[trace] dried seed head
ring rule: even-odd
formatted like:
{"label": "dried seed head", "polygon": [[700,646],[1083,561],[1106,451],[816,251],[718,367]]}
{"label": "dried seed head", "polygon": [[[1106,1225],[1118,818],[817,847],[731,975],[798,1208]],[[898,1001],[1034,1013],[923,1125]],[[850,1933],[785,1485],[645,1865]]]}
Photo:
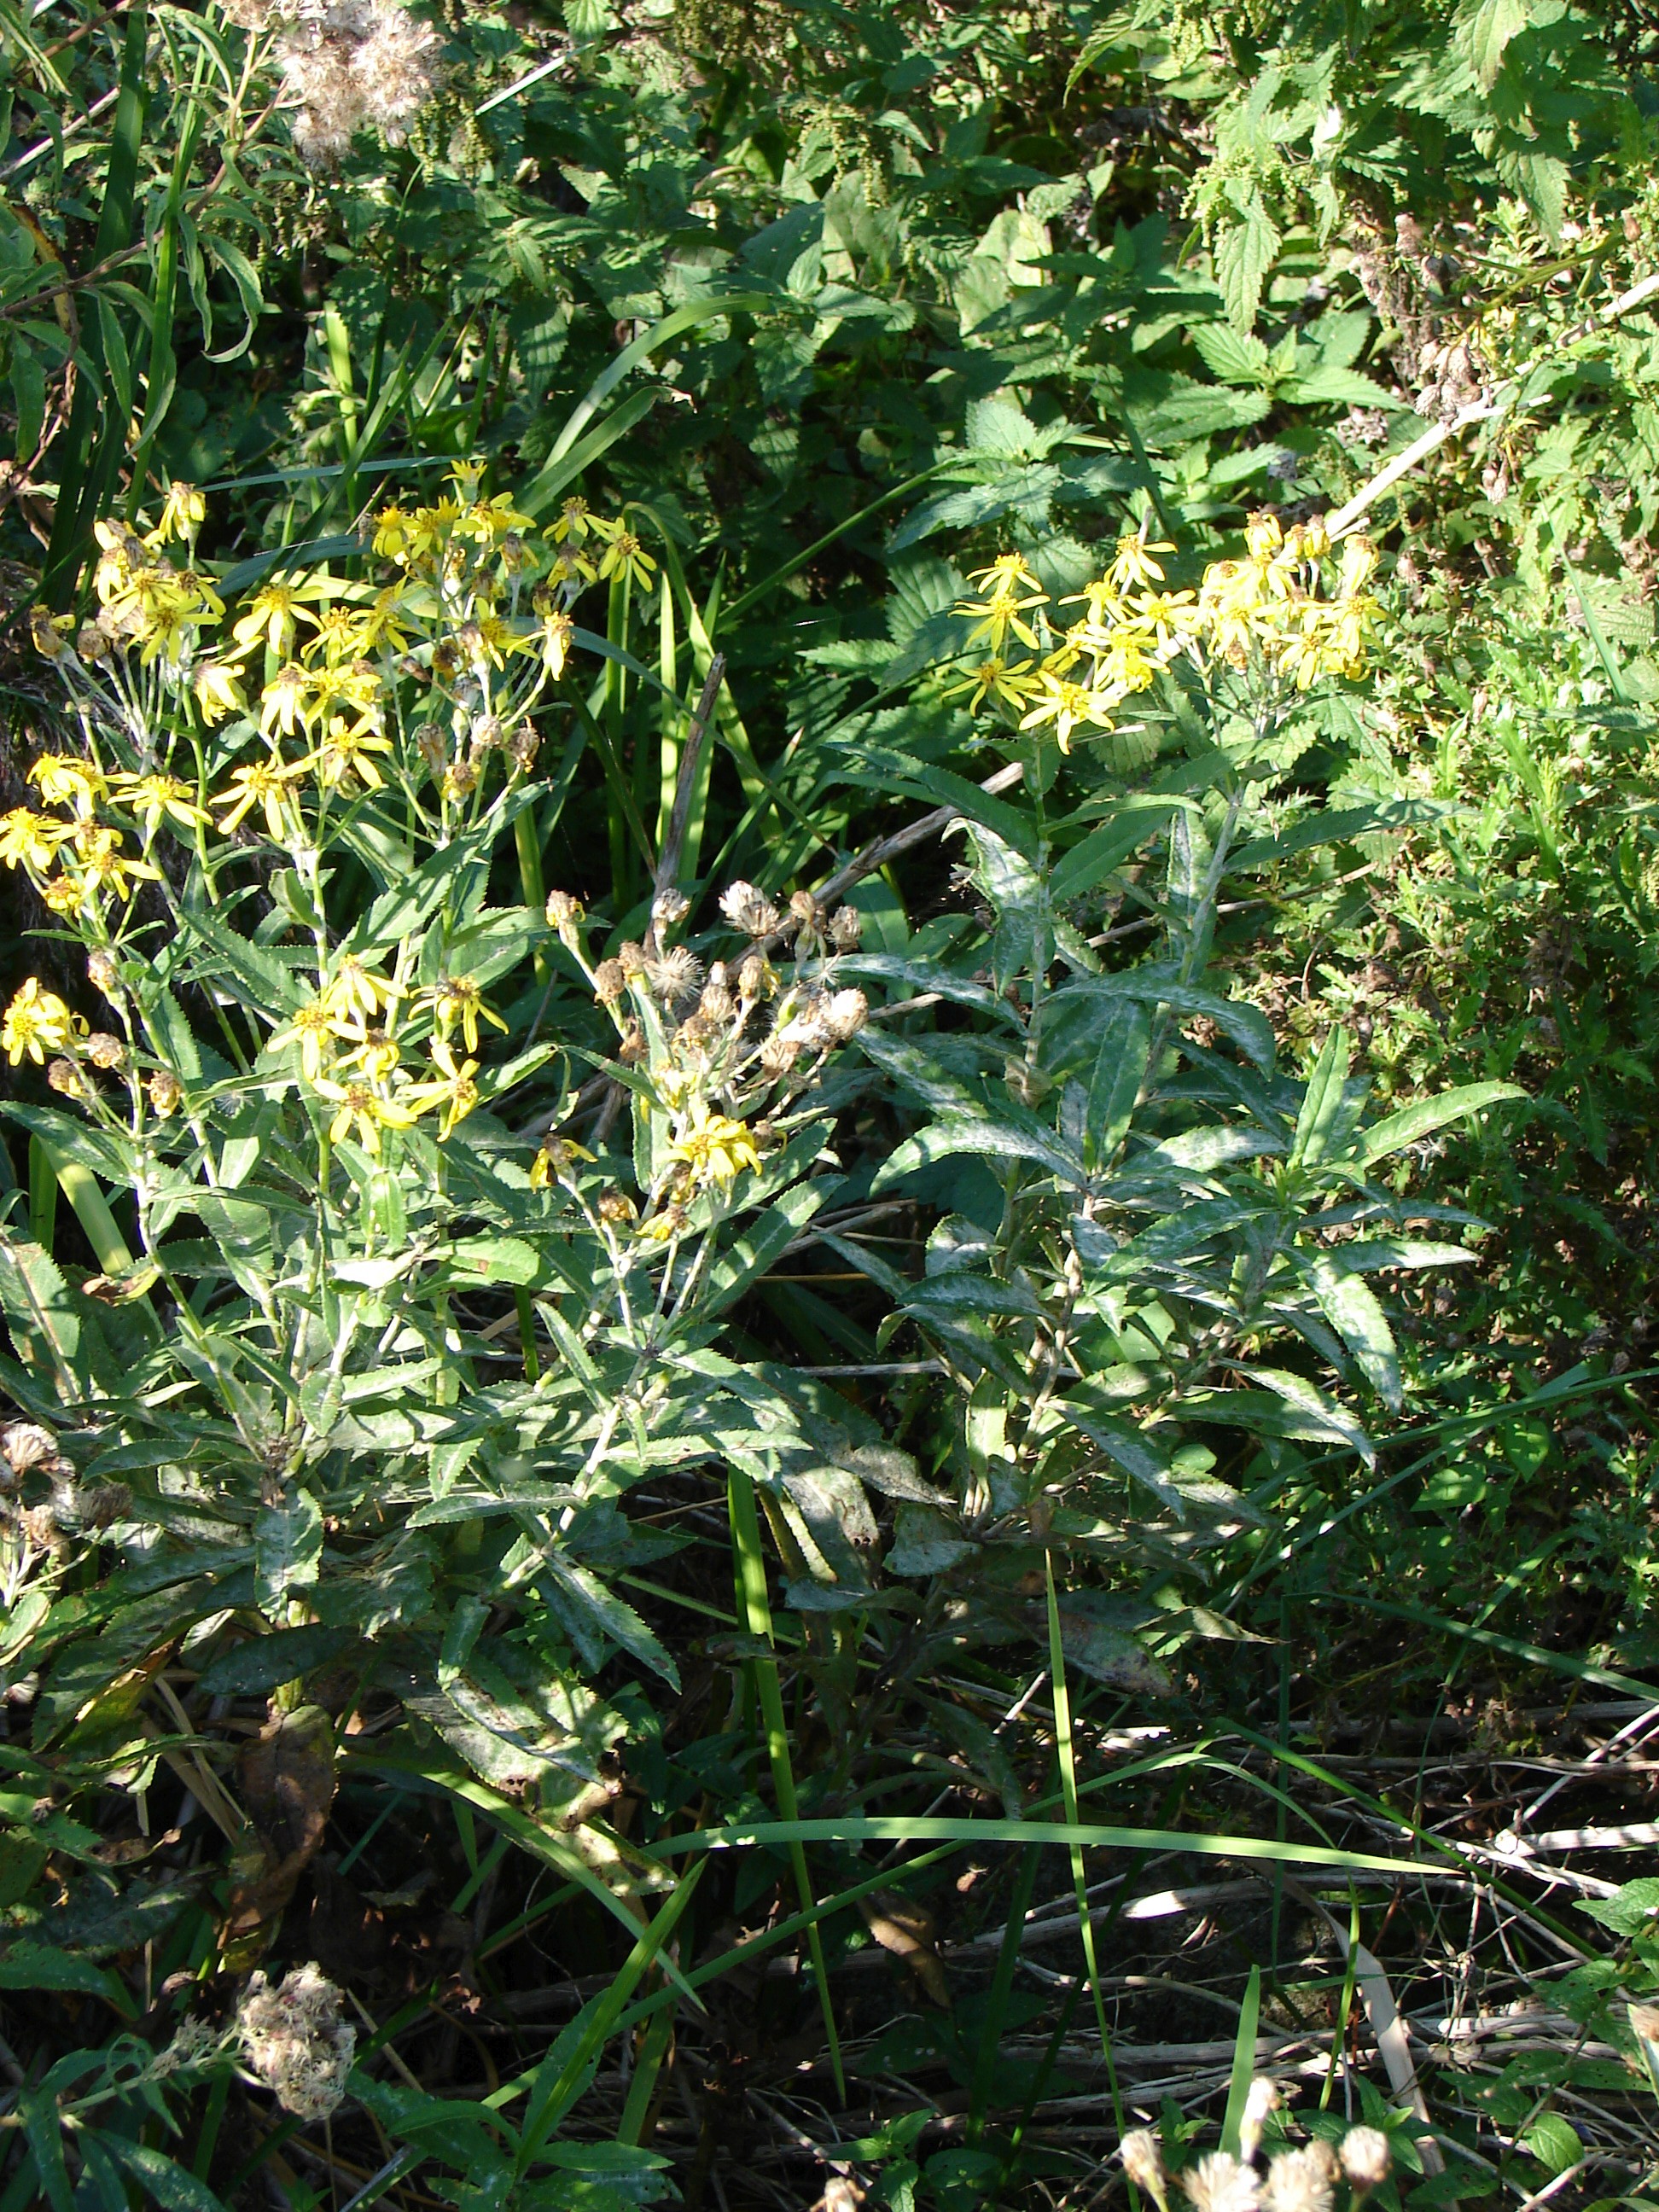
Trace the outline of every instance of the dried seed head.
{"label": "dried seed head", "polygon": [[83,1048],[87,1058],[97,1067],[106,1070],[118,1070],[126,1066],[126,1048],[121,1040],[106,1032],[94,1031],[85,1041]]}
{"label": "dried seed head", "polygon": [[520,725],[510,732],[507,742],[507,750],[516,767],[526,775],[533,769],[539,751],[540,738],[530,725]]}
{"label": "dried seed head", "polygon": [[668,890],[659,894],[653,898],[651,909],[653,921],[660,929],[669,929],[676,927],[686,918],[690,909],[690,900],[678,890]]}
{"label": "dried seed head", "polygon": [[854,950],[860,941],[864,926],[864,917],[860,910],[843,904],[829,917],[827,929],[830,941],[836,950],[845,951]]}
{"label": "dried seed head", "polygon": [[292,1971],[277,1988],[270,1988],[263,1972],[253,1974],[237,2010],[236,2026],[250,2069],[275,2092],[283,2107],[305,2121],[328,2118],[342,2102],[356,2048],[356,2031],[340,2021],[341,1993],[313,1963]]}
{"label": "dried seed head", "polygon": [[1261,2196],[1267,2212],[1331,2212],[1335,2184],[1340,2170],[1336,2154],[1328,2143],[1317,2138],[1302,2148],[1281,2151],[1272,2159]]}
{"label": "dried seed head", "polygon": [[1202,2157],[1180,2175],[1181,2185],[1195,2212],[1257,2212],[1260,2203],[1256,2178],[1253,2171],[1227,2153],[1218,2151]]}
{"label": "dried seed head", "polygon": [[799,890],[792,895],[789,902],[789,915],[803,928],[811,928],[816,925],[818,916],[817,903],[809,891]]}
{"label": "dried seed head", "polygon": [[48,1062],[46,1073],[49,1087],[59,1094],[73,1099],[81,1097],[86,1092],[83,1079],[73,1062],[59,1056]]}
{"label": "dried seed head", "polygon": [[555,890],[547,897],[545,910],[547,922],[568,943],[585,918],[585,908],[579,899],[563,890]]}
{"label": "dried seed head", "polygon": [[636,940],[626,940],[618,947],[615,957],[628,979],[631,981],[644,975],[647,971],[647,960],[643,946]]}
{"label": "dried seed head", "polygon": [[791,1073],[796,1064],[801,1048],[799,1041],[787,1031],[775,1030],[767,1039],[758,1056],[761,1071],[771,1080]]}
{"label": "dried seed head", "polygon": [[0,1431],[0,1452],[11,1472],[16,1476],[58,1461],[58,1441],[46,1427],[28,1422],[13,1422]]}
{"label": "dried seed head", "polygon": [[459,802],[470,797],[478,782],[478,770],[471,760],[456,760],[444,771],[441,787],[444,797],[452,802]]}
{"label": "dried seed head", "polygon": [[835,992],[823,1006],[822,1019],[831,1042],[839,1044],[847,1042],[863,1028],[868,1018],[868,1004],[864,994],[855,988]]}
{"label": "dried seed head", "polygon": [[753,885],[742,880],[733,883],[720,897],[721,913],[733,927],[757,939],[769,935],[779,927],[781,918],[776,906]]}
{"label": "dried seed head", "polygon": [[630,1223],[636,1218],[637,1211],[633,1200],[623,1192],[613,1188],[602,1194],[598,1204],[598,1212],[601,1220],[610,1225],[617,1226]]}
{"label": "dried seed head", "polygon": [[771,996],[776,987],[777,976],[762,953],[751,952],[743,962],[738,971],[738,989],[740,996],[748,1001],[759,1001]]}
{"label": "dried seed head", "polygon": [[176,1078],[167,1070],[157,1070],[150,1077],[148,1086],[151,1104],[158,1115],[165,1119],[176,1111],[182,1099],[182,1090]]}
{"label": "dried seed head", "polygon": [[1376,2188],[1387,2179],[1392,2166],[1391,2148],[1385,2133],[1376,2128],[1362,2125],[1350,2128],[1340,2146],[1340,2163],[1351,2188],[1358,2196]]}
{"label": "dried seed head", "polygon": [[653,994],[665,1005],[672,1006],[699,988],[702,979],[702,964],[686,946],[673,946],[647,963],[646,974]]}
{"label": "dried seed head", "polygon": [[1120,2146],[1120,2155],[1126,2175],[1134,2186],[1150,2196],[1161,2209],[1168,2206],[1166,2177],[1158,2142],[1152,2130],[1143,2128],[1133,2130],[1124,2136]]}
{"label": "dried seed head", "polygon": [[483,715],[474,719],[471,732],[471,745],[475,757],[482,757],[501,748],[505,741],[505,732],[499,718],[493,715]]}
{"label": "dried seed head", "polygon": [[61,1523],[95,1531],[108,1528],[125,1516],[131,1502],[131,1493],[126,1486],[118,1483],[79,1485],[72,1484],[64,1486],[67,1494],[60,1500],[55,1492],[52,1510]]}
{"label": "dried seed head", "polygon": [[64,1534],[50,1507],[43,1505],[24,1509],[19,1518],[27,1542],[34,1550],[54,1554],[60,1553],[66,1548]]}
{"label": "dried seed head", "polygon": [[435,723],[429,722],[422,726],[416,735],[416,749],[429,774],[436,778],[443,773],[448,757],[448,740],[441,728]]}
{"label": "dried seed head", "polygon": [[594,988],[596,999],[603,1005],[613,1006],[620,1001],[627,989],[627,978],[621,963],[614,958],[601,962],[594,974]]}
{"label": "dried seed head", "polygon": [[703,988],[697,1012],[703,1020],[717,1026],[723,1025],[731,1019],[735,1009],[735,1002],[723,978],[717,981],[712,976]]}
{"label": "dried seed head", "polygon": [[617,1057],[623,1066],[632,1067],[640,1064],[647,1056],[647,1044],[642,1030],[636,1023],[630,1023],[617,1049]]}
{"label": "dried seed head", "polygon": [[107,999],[115,1000],[120,992],[118,963],[110,952],[101,947],[94,949],[88,953],[87,965],[89,980]]}

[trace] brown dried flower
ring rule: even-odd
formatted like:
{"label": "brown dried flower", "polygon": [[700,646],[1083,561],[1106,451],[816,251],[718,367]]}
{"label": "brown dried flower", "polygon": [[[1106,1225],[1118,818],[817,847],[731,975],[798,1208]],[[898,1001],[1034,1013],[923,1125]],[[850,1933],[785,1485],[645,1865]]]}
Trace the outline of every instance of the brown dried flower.
{"label": "brown dried flower", "polygon": [[721,896],[719,902],[723,915],[732,927],[756,939],[767,937],[779,927],[781,918],[777,907],[752,884],[742,880],[733,883]]}
{"label": "brown dried flower", "polygon": [[87,1037],[83,1048],[87,1058],[97,1067],[106,1070],[118,1070],[125,1066],[127,1057],[126,1048],[120,1039],[106,1032],[94,1031]]}

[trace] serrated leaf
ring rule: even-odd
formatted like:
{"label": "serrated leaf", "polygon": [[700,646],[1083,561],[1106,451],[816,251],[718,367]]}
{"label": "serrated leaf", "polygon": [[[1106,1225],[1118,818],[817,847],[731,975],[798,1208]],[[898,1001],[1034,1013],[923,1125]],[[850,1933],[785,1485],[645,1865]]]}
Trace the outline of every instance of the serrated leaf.
{"label": "serrated leaf", "polygon": [[1242,334],[1252,330],[1265,282],[1278,252],[1282,238],[1258,195],[1253,192],[1233,221],[1220,232],[1213,252],[1217,281],[1234,329]]}
{"label": "serrated leaf", "polygon": [[1346,1271],[1334,1255],[1320,1255],[1304,1261],[1306,1277],[1326,1317],[1338,1331],[1361,1370],[1392,1411],[1400,1410],[1401,1389],[1396,1346],[1386,1317],[1376,1295],[1360,1276]]}

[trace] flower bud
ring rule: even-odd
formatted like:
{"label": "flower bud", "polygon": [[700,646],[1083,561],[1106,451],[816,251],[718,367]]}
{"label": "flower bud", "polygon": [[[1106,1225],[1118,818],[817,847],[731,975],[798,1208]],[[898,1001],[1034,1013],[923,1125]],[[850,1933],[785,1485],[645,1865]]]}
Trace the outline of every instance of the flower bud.
{"label": "flower bud", "polygon": [[104,948],[94,948],[88,955],[87,967],[89,980],[107,999],[116,1000],[120,991],[118,964],[112,954]]}

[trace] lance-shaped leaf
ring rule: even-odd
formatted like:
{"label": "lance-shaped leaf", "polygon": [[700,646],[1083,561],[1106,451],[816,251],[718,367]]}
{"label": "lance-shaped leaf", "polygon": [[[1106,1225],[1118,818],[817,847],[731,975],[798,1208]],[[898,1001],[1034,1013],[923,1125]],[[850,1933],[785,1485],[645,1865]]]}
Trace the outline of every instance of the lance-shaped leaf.
{"label": "lance-shaped leaf", "polygon": [[1496,1080],[1455,1087],[1401,1109],[1364,1132],[1359,1157],[1367,1167],[1422,1139],[1446,1124],[1500,1103],[1526,1098],[1527,1093],[1516,1085]]}
{"label": "lance-shaped leaf", "polygon": [[1322,1254],[1303,1257],[1304,1273],[1326,1317],[1340,1334],[1363,1373],[1392,1410],[1400,1410],[1401,1393],[1397,1351],[1387,1318],[1374,1292],[1360,1276],[1346,1269],[1338,1255]]}

